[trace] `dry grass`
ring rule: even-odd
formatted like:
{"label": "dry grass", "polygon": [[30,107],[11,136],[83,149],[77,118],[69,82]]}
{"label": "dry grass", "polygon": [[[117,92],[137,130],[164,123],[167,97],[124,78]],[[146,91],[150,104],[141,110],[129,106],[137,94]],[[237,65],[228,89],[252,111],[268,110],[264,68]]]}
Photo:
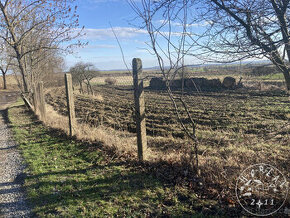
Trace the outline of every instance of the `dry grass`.
{"label": "dry grass", "polygon": [[[224,200],[229,199],[227,203],[235,201],[235,184],[240,172],[251,164],[264,163],[268,163],[279,168],[284,172],[286,177],[289,176],[289,168],[286,164],[289,159],[287,156],[288,148],[283,143],[278,145],[274,138],[270,140],[268,139],[258,139],[253,135],[243,135],[228,131],[219,131],[202,130],[197,134],[202,136],[199,143],[199,161],[204,189],[211,195]],[[146,153],[149,166],[155,166],[158,175],[166,179],[175,181],[184,184],[184,178],[192,179],[191,166],[193,160],[191,154],[191,142],[183,139],[179,139],[171,137],[152,137],[148,136],[148,148]],[[125,160],[137,160],[137,145],[135,134],[122,131],[118,131],[108,127],[103,126],[93,127],[85,123],[78,123],[75,129],[75,135],[78,140],[96,143],[114,152],[115,157]],[[46,105],[48,115],[45,124],[53,128],[61,129],[68,135],[68,118],[57,113],[51,105]],[[209,145],[207,138],[213,140],[219,140],[220,147]]]}
{"label": "dry grass", "polygon": [[[245,88],[253,90],[266,91],[278,91],[285,90],[286,92],[286,87],[285,85],[278,85],[276,81],[271,81],[263,82],[256,80],[258,81],[249,80],[247,82],[246,80],[243,84]],[[281,83],[283,84],[283,82],[279,82]]]}
{"label": "dry grass", "polygon": [[[137,160],[137,140],[135,134],[130,133],[122,131],[115,130],[109,127],[102,126],[94,127],[88,124],[84,123],[78,123],[75,129],[74,128],[76,139],[93,142],[101,142],[103,146],[109,147],[119,157],[124,157],[129,158],[133,160]],[[176,143],[185,143],[173,138],[155,137],[148,137],[148,147],[146,153],[147,160],[150,160],[150,162],[155,163],[161,162],[178,163],[184,162],[186,158],[184,155],[184,150],[180,150],[171,152],[167,152],[165,153],[160,150],[155,149],[151,144],[156,144],[157,143],[162,144],[166,144],[170,141],[174,141]],[[46,110],[48,115],[45,123],[46,125],[56,129],[59,129],[63,131],[67,134],[69,134],[68,123],[68,117],[59,114],[55,111],[51,105],[46,104]],[[183,145],[184,149],[189,149],[189,146],[184,146]]]}
{"label": "dry grass", "polygon": [[74,91],[74,95],[75,94],[78,96],[83,98],[87,98],[99,101],[100,102],[102,102],[104,100],[102,95],[98,94],[91,95],[84,93],[80,93],[80,91]]}
{"label": "dry grass", "polygon": [[[79,140],[102,143],[102,146],[107,147],[114,152],[115,155],[120,158],[124,157],[128,160],[137,160],[137,143],[135,134],[127,133],[103,126],[93,127],[85,123],[78,123],[76,128],[74,129],[76,138]],[[184,165],[184,176],[186,176],[191,164],[192,157],[190,153],[191,148],[190,143],[184,144],[184,140],[178,139],[171,137],[167,138],[161,137],[148,137],[148,147],[146,153],[147,160],[152,164],[165,162],[177,166]],[[216,170],[223,170],[224,164],[228,165],[230,161],[226,161],[219,158],[213,158],[216,154],[205,149],[203,155],[199,155],[200,162],[200,166],[204,173],[213,181],[220,181],[224,180],[224,175],[212,173],[213,168]],[[51,105],[46,105],[46,110],[49,115],[46,120],[45,124],[53,128],[62,130],[67,134],[69,134],[68,123],[68,117],[58,114]],[[164,146],[179,146],[179,149],[173,149],[170,151],[165,152],[159,147]],[[231,161],[231,167],[237,166],[239,161]],[[167,172],[169,173],[163,177],[167,177],[170,174],[175,172]],[[156,145],[159,145],[158,149],[156,149]],[[242,169],[242,166],[237,167]],[[208,155],[205,155],[206,151]],[[235,157],[231,157],[233,160]]]}
{"label": "dry grass", "polygon": [[[78,123],[75,129],[74,128],[76,139],[83,140],[93,142],[101,142],[105,146],[107,146],[114,150],[118,156],[127,155],[133,157],[131,158],[136,158],[136,154],[137,150],[135,145],[136,143],[136,137],[131,134],[124,135],[124,132],[119,132],[110,128],[107,128],[103,126],[92,127],[87,124],[83,123]],[[46,104],[46,110],[49,115],[46,119],[45,124],[53,128],[63,130],[67,134],[69,134],[68,124],[69,122],[67,117],[59,114],[54,110],[52,106]]]}
{"label": "dry grass", "polygon": [[[289,118],[289,106],[286,105],[286,96],[256,96],[252,96],[246,93],[233,93],[228,95],[208,93],[202,97],[202,101],[206,107],[210,108],[210,113],[205,114],[202,109],[194,104],[198,100],[198,96],[192,96],[190,99],[193,105],[195,116],[206,120],[204,124],[198,125],[197,134],[199,141],[199,164],[204,185],[206,190],[215,196],[235,200],[235,184],[240,172],[251,164],[264,163],[269,163],[284,172],[285,176],[289,176],[289,166],[285,163],[289,162],[289,151],[287,146],[289,141],[289,131],[290,127],[283,115]],[[171,136],[157,136],[153,134],[154,137],[148,136],[148,145],[147,156],[149,167],[153,166],[157,173],[166,179],[173,180],[182,183],[192,180],[195,176],[191,170],[193,160],[191,142],[185,138],[179,138]],[[135,134],[126,131],[121,131],[102,125],[96,127],[91,124],[79,123],[76,132],[77,139],[100,142],[111,149],[120,157],[124,157],[124,160],[137,159],[136,142]],[[98,91],[101,95],[108,111],[110,105],[113,109],[120,108],[125,109],[132,101],[125,99],[133,99],[129,92],[117,94],[104,87],[99,87],[103,92]],[[156,115],[154,119],[165,122],[164,111],[171,112],[170,108],[158,106],[161,96],[157,95],[158,100],[154,101],[154,93],[150,91],[150,98],[147,102],[148,115]],[[76,101],[76,106],[84,109],[80,112],[100,112],[100,104],[93,101]],[[63,106],[60,102],[65,102],[60,94],[54,92],[56,101],[50,101],[60,113],[65,114]],[[117,110],[117,114],[123,117],[112,117],[116,121],[123,121],[132,115],[126,111],[121,112]],[[157,128],[165,128],[172,127],[173,123],[164,123]],[[57,117],[52,120],[65,120]],[[111,118],[112,112],[106,115]],[[145,120],[150,122],[150,116]],[[59,124],[64,125],[63,121]],[[213,127],[220,126],[218,129]]]}

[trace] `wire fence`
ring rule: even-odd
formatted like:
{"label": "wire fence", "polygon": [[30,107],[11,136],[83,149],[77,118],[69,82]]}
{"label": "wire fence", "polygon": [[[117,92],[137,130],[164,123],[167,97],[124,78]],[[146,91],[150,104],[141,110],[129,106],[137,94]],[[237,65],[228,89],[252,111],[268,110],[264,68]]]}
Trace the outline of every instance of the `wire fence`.
{"label": "wire fence", "polygon": [[[242,110],[244,101],[238,97],[244,93],[235,92],[229,95],[232,89],[228,88],[228,92],[224,92],[224,79],[214,74],[208,79],[200,76],[200,72],[187,72],[186,76],[183,80],[178,74],[171,86],[175,97],[178,98],[182,97],[187,105],[194,120],[202,129],[239,131],[242,127],[246,131],[251,131],[251,121],[247,120],[249,117],[238,117]],[[86,123],[93,127],[104,126],[116,130],[131,133],[136,133],[136,124],[133,80],[131,72],[106,72],[95,78],[91,81],[93,86],[94,94],[87,94],[86,87],[84,87],[84,93],[81,93],[78,86],[74,86],[75,106],[76,118],[79,123]],[[139,80],[143,81],[145,97],[146,127],[148,136],[157,137],[170,137],[183,139],[186,138],[185,134],[176,116],[176,112],[165,88],[165,83],[160,76],[158,71],[149,71],[144,70],[139,76]],[[65,91],[63,87],[64,84],[63,79],[58,79],[59,88],[53,88],[48,82],[45,86],[50,90],[46,95],[46,101],[58,112],[63,115],[67,116],[66,99]],[[177,101],[177,105],[185,125],[189,123],[186,113],[180,102]],[[233,75],[235,80],[232,84],[239,86],[239,75]],[[234,100],[237,104],[235,106],[231,104]]]}
{"label": "wire fence", "polygon": [[[176,82],[172,84],[172,93],[176,99],[182,97],[183,101],[187,104],[189,113],[196,124],[196,136],[198,140],[198,152],[199,164],[204,180],[211,184],[222,184],[228,188],[219,191],[229,197],[235,187],[234,182],[238,172],[248,166],[248,162],[255,164],[267,159],[286,172],[290,172],[289,166],[284,164],[289,158],[286,151],[290,138],[289,111],[289,100],[287,95],[279,94],[265,95],[258,92],[251,92],[243,90],[222,89],[208,90],[201,84],[218,79],[214,77],[203,80],[198,73],[193,72],[185,78],[184,85],[180,82],[182,78],[176,78]],[[192,168],[193,156],[191,155],[192,143],[185,133],[177,117],[173,103],[168,94],[158,73],[144,71],[138,75],[138,86],[143,84],[142,93],[137,92],[140,99],[144,93],[145,109],[144,117],[136,101],[136,86],[134,86],[132,73],[122,72],[106,73],[95,78],[91,81],[94,94],[89,94],[85,87],[82,93],[76,84],[73,93],[76,122],[73,127],[74,133],[78,138],[93,141],[100,141],[112,148],[128,160],[132,157],[136,159],[138,153],[139,161],[144,159],[140,154],[140,142],[142,152],[147,153],[146,158],[150,162],[170,164],[176,167],[166,171],[165,175],[169,177],[194,175]],[[46,122],[55,127],[63,129],[68,133],[69,126],[67,96],[64,84],[64,74],[57,79],[57,84],[53,84],[46,81],[44,84],[46,108]],[[176,105],[179,112],[182,123],[189,128],[191,122],[181,102],[177,101]],[[144,134],[142,134],[142,119],[145,118],[146,126],[146,144],[144,140]],[[218,84],[223,84],[226,74]],[[29,106],[35,110],[37,103]],[[264,151],[259,153],[259,158],[255,154],[259,151]],[[156,170],[163,170],[161,166]],[[236,75],[236,84],[239,79]]]}

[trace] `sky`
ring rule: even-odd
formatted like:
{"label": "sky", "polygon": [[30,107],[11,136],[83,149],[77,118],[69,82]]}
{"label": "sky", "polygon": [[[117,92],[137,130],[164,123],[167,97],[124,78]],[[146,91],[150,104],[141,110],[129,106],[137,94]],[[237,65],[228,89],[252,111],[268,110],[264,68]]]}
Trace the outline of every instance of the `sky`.
{"label": "sky", "polygon": [[[88,42],[88,45],[75,49],[74,55],[65,55],[66,69],[68,69],[78,62],[92,63],[98,70],[117,70],[131,68],[132,58],[141,58],[143,63],[143,68],[158,67],[158,62],[155,56],[148,52],[148,49],[152,51],[148,45],[150,41],[149,35],[146,30],[137,27],[143,26],[141,20],[126,0],[76,0],[76,4],[78,8],[77,12],[79,16],[79,21],[80,27],[84,26],[84,35],[79,39],[83,42]],[[196,23],[190,22],[197,12],[189,9],[187,13],[188,20],[186,27],[188,49],[192,44],[192,38],[197,37],[210,25],[210,22],[201,21]],[[183,13],[179,12],[180,19],[172,20],[171,27],[171,40],[175,46],[179,44],[181,37],[182,30],[181,20],[183,20]],[[184,60],[184,65],[207,64],[205,62],[196,58],[191,55],[187,55]],[[153,16],[153,25],[158,26],[163,24],[165,18],[158,14]],[[160,47],[167,49],[167,45],[159,33],[158,40]],[[164,25],[160,32],[164,35],[168,34],[168,25]],[[125,64],[123,60],[121,50],[112,30],[113,29],[120,43],[124,56]],[[165,66],[169,66],[169,62],[163,54]],[[139,7],[141,0],[133,0]],[[173,56],[176,48],[170,47]],[[194,50],[192,54],[198,54]],[[218,57],[212,56],[213,60]]]}
{"label": "sky", "polygon": [[133,19],[137,16],[126,0],[77,0],[80,27],[85,26],[84,33],[86,34],[80,38],[84,42],[88,42],[87,46],[75,50],[74,54],[65,56],[66,66],[68,68],[80,61],[93,63],[99,70],[125,69],[126,67],[122,59],[122,55],[116,39],[111,29],[112,26],[119,40],[125,56],[126,63],[130,66],[132,59],[136,57],[142,58],[144,67],[150,67],[158,65],[155,58],[146,51],[147,46],[144,42],[148,41],[148,37],[145,31],[139,30],[135,27],[136,23]]}
{"label": "sky", "polygon": [[[80,61],[93,63],[97,69],[103,70],[126,69],[122,56],[121,50],[113,33],[111,27],[112,26],[119,40],[124,53],[125,61],[128,67],[131,67],[132,58],[141,58],[143,63],[143,68],[159,66],[156,57],[148,52],[148,48],[149,37],[147,32],[138,28],[140,26],[141,20],[135,19],[137,16],[126,0],[76,0],[76,4],[78,5],[78,10],[80,27],[85,26],[84,32],[86,34],[80,39],[89,44],[85,47],[76,49],[73,55],[69,55],[65,56],[66,68],[68,68]],[[191,27],[196,30],[203,25],[195,25]],[[194,64],[194,61],[190,59],[187,59],[188,64]],[[156,19],[153,21],[160,25],[161,19]],[[138,4],[141,0],[133,0]],[[178,24],[175,24],[176,28],[178,29]]]}

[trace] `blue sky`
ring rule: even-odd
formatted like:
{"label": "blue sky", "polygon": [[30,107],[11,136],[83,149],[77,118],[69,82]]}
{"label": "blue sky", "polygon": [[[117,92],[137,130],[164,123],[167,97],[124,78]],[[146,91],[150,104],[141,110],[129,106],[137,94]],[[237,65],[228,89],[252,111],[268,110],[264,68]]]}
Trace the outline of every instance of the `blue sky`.
{"label": "blue sky", "polygon": [[[75,0],[78,6],[78,10],[80,27],[84,26],[84,36],[79,39],[89,44],[85,47],[76,49],[74,54],[65,56],[66,66],[67,69],[79,61],[93,63],[97,69],[104,70],[127,69],[122,59],[122,55],[120,49],[112,31],[110,25],[111,24],[120,42],[124,52],[125,60],[128,66],[131,67],[131,62],[133,58],[137,57],[142,59],[144,68],[158,66],[157,58],[148,52],[149,47],[146,43],[150,44],[149,35],[145,30],[138,29],[137,26],[140,26],[140,19],[135,19],[137,16],[126,0]],[[187,46],[190,47],[193,43],[191,38],[198,37],[196,34],[201,34],[211,22],[204,21],[199,23],[187,23]],[[177,45],[181,37],[182,26],[179,20],[183,20],[183,16],[181,12],[179,19],[172,21],[171,25],[173,34],[171,39],[174,45]],[[185,65],[201,64],[206,63],[192,56],[185,56]],[[164,19],[159,13],[153,17],[153,22],[155,26],[161,25]],[[198,12],[189,10],[187,15],[188,21],[192,21],[192,17]],[[166,44],[159,34],[158,43],[166,50]],[[164,28],[160,31],[164,34],[168,33],[168,26],[164,24]],[[175,47],[171,47],[170,53],[174,55]],[[219,56],[210,56],[210,58],[219,59]],[[141,0],[134,0],[138,6]],[[167,67],[170,63],[165,61]],[[196,50],[191,52],[196,54]]]}
{"label": "blue sky", "polygon": [[[76,0],[76,4],[78,5],[78,10],[80,27],[85,26],[84,33],[86,34],[80,39],[89,43],[86,47],[76,49],[74,55],[65,56],[66,64],[67,69],[79,61],[93,63],[95,67],[101,70],[126,69],[119,46],[110,26],[111,24],[118,38],[123,49],[126,63],[130,67],[132,59],[136,57],[142,59],[144,68],[158,66],[157,58],[148,52],[149,47],[146,43],[150,43],[149,36],[147,32],[138,28],[141,24],[141,20],[136,18],[137,16],[126,0]],[[172,29],[172,42],[176,45],[181,37],[182,26],[179,21],[175,21],[171,23]],[[187,24],[187,33],[200,33],[208,23],[193,23]],[[153,19],[154,26],[159,26],[164,22],[164,18],[160,15],[156,14]],[[185,64],[196,64],[202,62],[191,56],[187,56],[185,59]],[[165,41],[159,36],[158,41],[163,48],[167,48]],[[161,31],[164,34],[168,33],[168,27],[166,24]],[[169,65],[169,62],[164,57],[165,65]],[[137,5],[140,3],[140,0],[134,0]],[[174,47],[170,49],[174,54],[175,49]]]}
{"label": "blue sky", "polygon": [[79,18],[80,26],[85,26],[84,32],[87,34],[81,38],[81,39],[89,43],[86,47],[82,48],[76,49],[74,55],[69,55],[65,57],[66,65],[68,68],[78,61],[89,62],[93,63],[98,68],[102,70],[117,69],[125,69],[120,50],[116,40],[111,30],[110,23],[113,27],[123,48],[126,61],[130,66],[132,58],[137,57],[142,58],[144,67],[156,66],[157,64],[154,57],[147,52],[144,48],[148,48],[144,42],[148,41],[147,35],[145,31],[139,30],[129,23],[135,22],[133,23],[136,24],[136,22],[131,20],[137,16],[132,9],[131,9],[126,0],[77,0]]}

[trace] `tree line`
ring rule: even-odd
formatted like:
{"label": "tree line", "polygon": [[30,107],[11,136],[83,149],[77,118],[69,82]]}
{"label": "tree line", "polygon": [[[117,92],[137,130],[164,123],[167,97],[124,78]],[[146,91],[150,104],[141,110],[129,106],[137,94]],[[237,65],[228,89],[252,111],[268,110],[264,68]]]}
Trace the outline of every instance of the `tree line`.
{"label": "tree line", "polygon": [[7,87],[6,82],[6,73],[10,70],[21,77],[16,77],[19,87],[23,93],[30,93],[36,81],[42,80],[45,75],[52,72],[57,72],[62,65],[63,61],[61,54],[66,53],[70,53],[75,46],[79,46],[81,43],[75,39],[81,34],[78,21],[78,16],[76,13],[77,7],[74,0],[1,0],[0,3],[0,58],[0,69],[2,73],[5,88]]}

